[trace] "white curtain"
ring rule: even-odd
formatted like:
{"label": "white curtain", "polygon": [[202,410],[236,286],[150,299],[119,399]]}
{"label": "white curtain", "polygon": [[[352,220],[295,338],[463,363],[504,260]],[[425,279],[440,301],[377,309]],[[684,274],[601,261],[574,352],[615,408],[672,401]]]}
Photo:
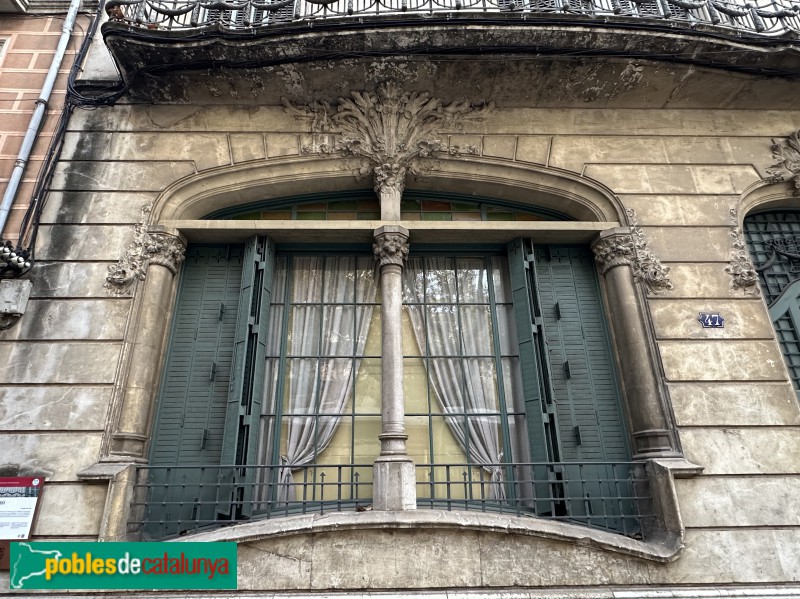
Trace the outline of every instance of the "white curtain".
{"label": "white curtain", "polygon": [[[416,341],[423,356],[445,356],[425,360],[432,389],[449,428],[472,463],[478,464],[491,475],[489,499],[504,499],[506,495],[502,479],[502,469],[497,465],[503,458],[500,443],[500,418],[498,414],[497,377],[494,358],[477,356],[493,356],[490,312],[487,273],[482,260],[462,260],[456,273],[452,258],[409,258],[404,271],[405,296],[411,303],[406,306],[413,328]],[[485,302],[485,305],[456,305],[457,298],[464,303]]]}
{"label": "white curtain", "polygon": [[352,358],[363,354],[373,311],[372,303],[376,296],[376,283],[370,263],[352,256],[333,256],[329,257],[294,257],[292,265],[292,280],[288,352],[288,394],[284,408],[284,420],[287,424],[286,454],[281,456],[280,482],[278,500],[283,502],[296,500],[292,472],[314,462],[331,441],[352,391],[360,360]]}

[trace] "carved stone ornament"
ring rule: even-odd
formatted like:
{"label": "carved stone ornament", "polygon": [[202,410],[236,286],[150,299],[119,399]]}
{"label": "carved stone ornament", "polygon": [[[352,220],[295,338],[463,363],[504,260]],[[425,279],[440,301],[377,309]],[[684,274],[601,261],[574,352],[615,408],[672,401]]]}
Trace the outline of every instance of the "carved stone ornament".
{"label": "carved stone ornament", "polygon": [[741,230],[738,225],[737,209],[733,208],[729,210],[730,218],[730,228],[729,235],[732,241],[732,246],[729,265],[724,270],[732,276],[731,289],[742,290],[749,295],[760,295],[758,272],[751,260],[749,252]]}
{"label": "carved stone ornament", "polygon": [[774,140],[771,149],[773,157],[777,162],[767,169],[769,175],[768,179],[773,183],[778,183],[789,180],[794,182],[794,196],[800,197],[800,129],[788,136],[786,140],[779,143]]}
{"label": "carved stone ornament", "polygon": [[134,227],[134,236],[133,240],[124,254],[117,263],[108,267],[108,273],[104,287],[110,293],[117,295],[127,295],[132,293],[134,282],[145,279],[148,266],[152,264],[163,266],[169,269],[174,276],[183,260],[186,248],[180,239],[173,235],[161,232],[149,232],[146,224],[151,210],[151,206],[144,206],[142,210],[142,221]]}
{"label": "carved stone ornament", "polygon": [[638,224],[635,211],[627,208],[626,213],[629,220],[636,258],[633,264],[633,273],[635,280],[643,282],[651,293],[657,294],[665,290],[671,290],[673,285],[669,278],[670,268],[663,265],[648,246],[645,236]]}
{"label": "carved stone ornament", "polygon": [[402,267],[408,256],[410,247],[407,236],[403,234],[395,232],[380,233],[374,237],[373,251],[381,266],[388,265],[397,265]]}
{"label": "carved stone ornament", "polygon": [[[492,108],[493,104],[474,104],[466,101],[454,102],[446,105],[426,92],[406,92],[396,83],[391,81],[378,85],[376,91],[352,91],[349,98],[339,98],[334,105],[318,102],[302,106],[296,106],[284,98],[283,102],[287,112],[293,116],[312,120],[312,133],[321,134],[324,140],[302,149],[303,153],[310,153],[351,155],[362,159],[362,164],[353,174],[358,178],[372,174],[376,193],[389,189],[402,193],[407,172],[418,176],[431,169],[431,165],[421,165],[418,160],[447,154],[453,156],[479,153],[476,147],[449,145],[439,138],[440,131],[457,127],[465,121],[482,121]],[[331,143],[333,133],[336,141]]]}
{"label": "carved stone ornament", "polygon": [[635,257],[635,251],[633,239],[630,235],[624,234],[610,236],[597,241],[592,247],[601,275],[605,275],[611,269],[618,266],[630,265]]}

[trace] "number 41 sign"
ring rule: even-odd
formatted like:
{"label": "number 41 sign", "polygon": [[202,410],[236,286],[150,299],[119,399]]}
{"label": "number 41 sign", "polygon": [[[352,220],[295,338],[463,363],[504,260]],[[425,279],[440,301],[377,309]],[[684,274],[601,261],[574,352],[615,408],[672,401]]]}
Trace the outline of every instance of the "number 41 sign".
{"label": "number 41 sign", "polygon": [[702,324],[703,328],[724,328],[724,318],[718,313],[699,313],[698,321]]}

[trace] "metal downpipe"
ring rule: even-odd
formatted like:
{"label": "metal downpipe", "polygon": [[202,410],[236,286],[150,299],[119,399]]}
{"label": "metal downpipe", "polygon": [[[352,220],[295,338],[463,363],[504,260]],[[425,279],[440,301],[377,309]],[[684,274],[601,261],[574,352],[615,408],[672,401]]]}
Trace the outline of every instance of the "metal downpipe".
{"label": "metal downpipe", "polygon": [[36,108],[31,118],[9,181],[0,204],[0,234],[4,231],[8,218],[10,210],[15,198],[34,145],[37,139],[47,106],[51,94],[69,42],[81,2],[81,0],[72,0],[63,26],[57,49],[36,103]]}

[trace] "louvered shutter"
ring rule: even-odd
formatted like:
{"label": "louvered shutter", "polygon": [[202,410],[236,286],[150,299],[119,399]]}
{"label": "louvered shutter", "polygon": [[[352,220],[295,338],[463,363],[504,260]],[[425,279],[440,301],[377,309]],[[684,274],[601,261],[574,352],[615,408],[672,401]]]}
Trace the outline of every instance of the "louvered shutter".
{"label": "louvered shutter", "polygon": [[617,529],[623,523],[607,518],[619,513],[619,501],[603,499],[630,495],[630,486],[625,482],[618,482],[619,467],[598,462],[626,462],[630,460],[628,440],[593,258],[587,247],[537,246],[535,250],[536,282],[541,308],[552,387],[557,407],[557,418],[562,462],[579,462],[580,465],[563,465],[567,514],[580,519],[596,516],[604,520],[595,524]]}
{"label": "louvered shutter", "polygon": [[[243,262],[242,284],[239,298],[234,345],[233,372],[230,381],[222,456],[221,461],[223,465],[245,466],[254,464],[257,458],[257,440],[264,385],[267,326],[274,265],[274,243],[267,237],[254,237],[246,244]],[[233,495],[233,505],[238,508],[238,513],[228,515],[235,516],[247,515],[251,513],[252,484],[255,480],[253,468],[235,468],[228,472],[233,478],[229,490]]]}
{"label": "louvered shutter", "polygon": [[[553,468],[540,463],[556,461],[559,455],[555,417],[555,410],[548,381],[547,364],[541,357],[545,350],[544,341],[541,335],[541,321],[533,284],[532,270],[533,250],[529,240],[519,239],[508,245],[509,271],[518,341],[523,400],[526,418],[531,460],[540,464],[529,468],[518,467],[517,479],[533,481],[530,491],[537,500],[531,504],[537,515],[555,515],[561,491],[556,480]],[[519,491],[524,496],[527,490],[522,487]]]}
{"label": "louvered shutter", "polygon": [[[155,536],[164,536],[202,525],[214,519],[215,486],[223,445],[223,437],[233,352],[233,345],[242,273],[242,251],[240,247],[222,246],[189,246],[182,269],[168,352],[166,357],[150,452],[150,464],[159,468],[151,470],[151,492],[148,517],[150,532]],[[164,466],[196,466],[167,471]]]}
{"label": "louvered shutter", "polygon": [[782,294],[769,308],[769,312],[795,392],[800,396],[800,339],[797,334],[800,329],[800,281],[795,281],[785,288]]}

